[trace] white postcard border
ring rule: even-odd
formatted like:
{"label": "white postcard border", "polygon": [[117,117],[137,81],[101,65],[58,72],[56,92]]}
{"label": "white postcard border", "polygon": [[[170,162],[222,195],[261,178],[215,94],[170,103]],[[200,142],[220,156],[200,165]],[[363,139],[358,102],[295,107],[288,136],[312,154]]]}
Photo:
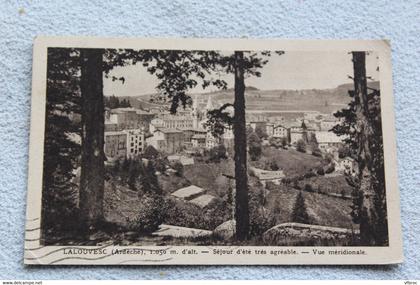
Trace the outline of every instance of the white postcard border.
{"label": "white postcard border", "polygon": [[[34,42],[30,137],[27,206],[27,221],[26,226],[24,264],[137,264],[145,265],[168,264],[279,264],[380,264],[401,263],[403,258],[396,152],[396,142],[393,104],[391,54],[390,43],[386,40],[298,40],[232,39],[151,39],[72,37],[37,37]],[[299,247],[245,246],[149,246],[145,247],[133,246],[40,246],[40,228],[45,115],[47,60],[47,47],[100,48],[166,49],[211,50],[269,50],[300,51],[376,51],[379,57],[382,119],[383,130],[387,204],[388,210],[389,246],[385,247]],[[65,249],[99,249],[100,253],[95,252],[76,254],[66,254]],[[364,255],[350,255],[346,254],[332,255],[328,251],[365,251]],[[117,249],[129,249],[137,249],[135,254],[112,254]],[[279,250],[297,251],[298,255],[290,254],[273,255],[268,252]],[[213,253],[219,250],[233,250],[232,254],[219,255]],[[150,254],[154,250],[167,250],[166,255]],[[253,254],[245,255],[236,251],[250,249]],[[314,254],[313,250],[323,251],[329,254]],[[198,254],[182,254],[184,249]],[[261,250],[266,250],[267,254],[256,254]],[[175,250],[178,254],[169,254]]]}

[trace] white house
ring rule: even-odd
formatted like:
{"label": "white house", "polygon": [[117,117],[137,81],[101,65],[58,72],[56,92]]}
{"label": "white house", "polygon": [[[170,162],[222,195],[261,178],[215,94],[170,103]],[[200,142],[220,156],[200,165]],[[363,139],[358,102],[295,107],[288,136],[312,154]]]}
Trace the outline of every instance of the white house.
{"label": "white house", "polygon": [[161,128],[154,131],[152,136],[146,139],[146,143],[153,146],[156,149],[168,153],[174,153],[178,152],[182,150],[184,146],[184,139],[182,131],[175,129],[171,129]]}
{"label": "white house", "polygon": [[344,137],[340,137],[335,134],[335,133],[327,131],[316,131],[315,133],[319,148],[323,151],[328,153],[330,148],[336,148],[340,147],[343,143],[343,141]]}
{"label": "white house", "polygon": [[260,182],[265,186],[267,181],[268,182],[272,182],[277,185],[281,184],[281,180],[285,177],[283,170],[273,171],[265,170],[252,167],[251,169]]}
{"label": "white house", "polygon": [[143,130],[137,129],[134,129],[130,130],[124,130],[124,131],[127,135],[127,142],[126,140],[127,148],[126,146],[127,152],[127,157],[132,157],[136,156],[141,153],[142,153],[145,148],[145,133]]}
{"label": "white house", "polygon": [[278,125],[274,127],[273,132],[273,137],[278,138],[288,137],[288,129],[284,126],[282,125]]}

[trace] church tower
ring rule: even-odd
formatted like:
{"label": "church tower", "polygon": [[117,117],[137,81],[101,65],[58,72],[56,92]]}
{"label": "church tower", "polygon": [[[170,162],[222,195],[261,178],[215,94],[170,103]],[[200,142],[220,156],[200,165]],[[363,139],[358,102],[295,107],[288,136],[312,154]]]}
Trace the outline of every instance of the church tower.
{"label": "church tower", "polygon": [[212,97],[211,94],[208,98],[207,104],[206,107],[206,113],[211,110],[215,109],[215,108],[212,101]]}
{"label": "church tower", "polygon": [[193,100],[192,110],[193,126],[194,129],[197,129],[199,126],[199,119],[198,102],[198,97],[196,93]]}

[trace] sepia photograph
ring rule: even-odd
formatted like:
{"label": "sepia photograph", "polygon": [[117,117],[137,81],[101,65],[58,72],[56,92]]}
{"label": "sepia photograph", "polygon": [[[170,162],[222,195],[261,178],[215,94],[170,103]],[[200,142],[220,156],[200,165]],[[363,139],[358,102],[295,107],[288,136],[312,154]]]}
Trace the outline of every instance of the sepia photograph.
{"label": "sepia photograph", "polygon": [[[391,248],[390,238],[396,237],[394,250],[401,251],[399,243],[398,189],[395,177],[386,177],[386,167],[395,172],[395,151],[391,144],[389,166],[384,153],[384,116],[392,116],[382,110],[385,103],[383,88],[389,88],[390,79],[382,73],[390,74],[390,66],[384,65],[383,50],[372,44],[360,45],[338,44],[339,48],[297,48],[308,43],[298,41],[290,45],[266,43],[244,46],[239,42],[207,40],[216,44],[207,49],[205,41],[189,47],[187,40],[179,45],[134,44],[86,45],[63,41],[64,45],[42,44],[42,58],[34,58],[34,79],[43,88],[33,88],[33,98],[43,107],[32,113],[30,176],[26,247],[31,256],[25,262],[38,262],[37,249],[64,247],[62,254],[72,248],[121,248],[154,247],[159,248],[194,247],[207,248],[216,256],[215,248],[266,247],[280,249],[306,247],[340,248],[342,254],[363,254],[353,248]],[[394,231],[390,225],[389,201],[394,202]],[[31,190],[31,176],[37,176],[39,188]],[[379,47],[389,49],[384,42],[377,41]],[[39,139],[35,147],[34,131]],[[41,258],[52,254],[43,252]]]}

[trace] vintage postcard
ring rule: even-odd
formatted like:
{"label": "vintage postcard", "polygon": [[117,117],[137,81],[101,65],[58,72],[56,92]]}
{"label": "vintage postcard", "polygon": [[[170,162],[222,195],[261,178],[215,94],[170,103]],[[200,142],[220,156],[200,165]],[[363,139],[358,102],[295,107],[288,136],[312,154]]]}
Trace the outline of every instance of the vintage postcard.
{"label": "vintage postcard", "polygon": [[29,172],[24,264],[130,264],[134,265],[189,264],[378,264],[399,263],[403,260],[394,122],[390,46],[389,41],[311,40],[189,39],[115,39],[72,37],[37,37],[34,44]]}

